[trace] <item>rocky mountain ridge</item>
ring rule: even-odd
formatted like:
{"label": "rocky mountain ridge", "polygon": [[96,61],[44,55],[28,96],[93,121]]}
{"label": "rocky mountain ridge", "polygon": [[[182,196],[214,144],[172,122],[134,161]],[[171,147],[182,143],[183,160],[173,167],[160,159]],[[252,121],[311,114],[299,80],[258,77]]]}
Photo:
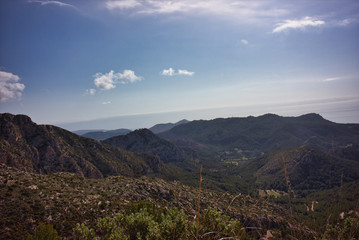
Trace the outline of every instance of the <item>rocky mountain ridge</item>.
{"label": "rocky mountain ridge", "polygon": [[81,176],[97,178],[113,175],[122,175],[129,176],[140,175],[159,172],[163,168],[163,164],[158,157],[142,154],[137,154],[104,144],[94,140],[82,137],[58,127],[47,125],[36,125],[28,116],[22,115],[14,115],[5,113],[0,115],[0,163],[4,163],[22,170],[43,173],[47,173],[63,171],[73,172]]}

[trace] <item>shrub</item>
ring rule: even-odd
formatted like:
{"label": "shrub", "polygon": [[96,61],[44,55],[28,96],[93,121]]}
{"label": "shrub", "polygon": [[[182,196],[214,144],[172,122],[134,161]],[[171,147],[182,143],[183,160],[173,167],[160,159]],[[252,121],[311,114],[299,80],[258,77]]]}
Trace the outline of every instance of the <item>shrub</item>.
{"label": "shrub", "polygon": [[[174,208],[165,211],[152,205],[140,204],[143,208],[138,209],[134,206],[131,206],[130,211],[125,215],[119,213],[112,218],[108,217],[104,218],[98,220],[95,229],[90,229],[83,224],[78,224],[74,230],[75,238],[88,240],[93,239],[104,239],[135,240],[145,239],[148,240],[175,240],[195,239],[194,234],[197,226],[195,222],[189,222],[185,213],[181,210]],[[223,214],[215,208],[206,209],[200,219],[200,239],[213,239],[216,237],[230,237],[237,238],[246,236],[245,231],[241,223],[237,220],[231,218]]]}
{"label": "shrub", "polygon": [[[242,239],[246,237],[245,229],[241,223],[236,219],[231,218],[228,216],[223,214],[215,208],[208,207],[210,208],[206,209],[200,217],[199,236],[200,239],[218,239],[223,237],[227,237],[238,238]],[[197,225],[193,223],[192,227],[194,232],[196,232]]]}
{"label": "shrub", "polygon": [[60,238],[58,235],[57,231],[53,228],[53,225],[44,223],[40,223],[35,231],[33,235],[30,235],[26,238],[29,240],[59,240]]}
{"label": "shrub", "polygon": [[336,239],[340,240],[351,239],[359,239],[359,217],[357,216],[354,217],[350,216],[342,220],[338,223],[334,225],[329,225],[328,223],[326,230],[323,235],[321,239]]}

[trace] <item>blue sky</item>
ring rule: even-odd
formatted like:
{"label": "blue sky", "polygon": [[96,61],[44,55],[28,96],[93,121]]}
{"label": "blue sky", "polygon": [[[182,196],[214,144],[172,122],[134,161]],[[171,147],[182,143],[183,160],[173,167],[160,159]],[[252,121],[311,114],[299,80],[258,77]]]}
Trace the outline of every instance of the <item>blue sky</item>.
{"label": "blue sky", "polygon": [[266,0],[237,1],[233,0],[105,0],[101,1],[69,0],[54,1],[46,0],[0,0],[0,112],[22,113],[30,116],[35,122],[59,125],[71,130],[91,128],[105,129],[149,127],[158,122],[173,122],[186,118],[190,120],[223,117],[240,117],[273,113],[286,116],[294,116],[315,111],[331,121],[359,123],[359,2],[355,0],[300,0],[296,1]]}

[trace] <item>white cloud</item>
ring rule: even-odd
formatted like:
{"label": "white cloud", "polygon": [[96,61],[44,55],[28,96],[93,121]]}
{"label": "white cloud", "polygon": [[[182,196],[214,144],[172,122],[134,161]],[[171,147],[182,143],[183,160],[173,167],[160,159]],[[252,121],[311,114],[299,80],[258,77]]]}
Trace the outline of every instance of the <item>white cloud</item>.
{"label": "white cloud", "polygon": [[135,72],[131,70],[124,70],[122,74],[121,72],[116,73],[112,70],[109,72],[104,74],[102,73],[97,73],[92,77],[96,78],[94,79],[94,83],[99,89],[104,90],[109,90],[116,87],[116,84],[124,84],[133,83],[137,81],[140,81],[144,78],[135,75]]}
{"label": "white cloud", "polygon": [[20,78],[18,76],[8,72],[0,71],[0,102],[6,102],[12,99],[17,99],[21,98],[22,94],[22,92],[25,88],[25,84],[19,83]]}
{"label": "white cloud", "polygon": [[178,71],[178,75],[184,75],[193,76],[194,74],[194,72],[191,72],[187,70],[183,70],[179,69]]}
{"label": "white cloud", "polygon": [[310,26],[314,27],[319,26],[325,24],[325,21],[319,20],[317,20],[311,17],[307,16],[303,18],[298,20],[286,20],[283,22],[276,25],[278,26],[274,28],[272,32],[272,33],[276,33],[285,31],[291,29],[299,29],[303,30],[307,27]]}
{"label": "white cloud", "polygon": [[276,17],[276,18],[288,14],[288,10],[278,7],[278,4],[271,4],[271,1],[253,0],[250,1],[244,0],[172,0],[107,0],[105,3],[106,8],[110,10],[117,9],[121,11],[128,10],[132,10],[136,13],[141,14],[149,14],[147,15],[158,14],[187,13],[198,15],[199,14],[206,14],[212,16],[214,15],[234,18],[241,21],[241,23],[249,21],[257,20],[261,18]]}
{"label": "white cloud", "polygon": [[139,1],[135,0],[114,0],[110,1],[107,1],[106,4],[106,8],[111,9],[109,10],[118,9],[127,9],[136,7],[141,5]]}
{"label": "white cloud", "polygon": [[76,8],[73,5],[59,1],[50,1],[52,0],[47,1],[43,0],[45,1],[37,0],[29,0],[30,3],[36,2],[34,3],[39,3],[43,6],[44,5],[56,5],[62,7],[71,7]]}
{"label": "white cloud", "polygon": [[161,74],[167,76],[173,76],[175,74],[175,70],[172,68],[168,68],[170,69],[164,69]]}
{"label": "white cloud", "polygon": [[241,41],[244,45],[248,45],[249,44],[248,40],[242,39]]}
{"label": "white cloud", "polygon": [[107,102],[102,102],[103,105],[111,104],[111,101],[105,101]]}
{"label": "white cloud", "polygon": [[161,73],[161,75],[167,76],[182,75],[193,76],[194,74],[194,72],[191,72],[187,70],[179,69],[177,71],[170,67],[169,69],[164,69]]}
{"label": "white cloud", "polygon": [[93,76],[95,77],[94,82],[97,87],[103,90],[109,90],[116,87],[115,84],[116,77],[113,70],[112,70],[108,73],[103,74],[101,73],[97,73]]}
{"label": "white cloud", "polygon": [[141,81],[142,79],[142,77],[140,77],[136,76],[134,71],[130,70],[124,70],[124,72],[123,73],[119,73],[119,79],[124,79],[121,82],[122,84],[133,83],[137,81]]}

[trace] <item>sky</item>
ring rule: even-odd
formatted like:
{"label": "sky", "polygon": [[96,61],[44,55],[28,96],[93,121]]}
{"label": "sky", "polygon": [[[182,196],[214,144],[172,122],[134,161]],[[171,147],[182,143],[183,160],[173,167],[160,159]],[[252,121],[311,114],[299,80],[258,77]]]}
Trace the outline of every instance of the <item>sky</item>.
{"label": "sky", "polygon": [[269,112],[284,116],[297,116],[315,111],[329,120],[341,123],[359,123],[359,0],[353,0],[121,0],[0,0],[0,112],[29,115],[38,124],[53,124],[70,130],[89,129],[106,129],[150,127],[156,123],[175,122],[185,118],[189,120],[234,117],[258,116]]}

